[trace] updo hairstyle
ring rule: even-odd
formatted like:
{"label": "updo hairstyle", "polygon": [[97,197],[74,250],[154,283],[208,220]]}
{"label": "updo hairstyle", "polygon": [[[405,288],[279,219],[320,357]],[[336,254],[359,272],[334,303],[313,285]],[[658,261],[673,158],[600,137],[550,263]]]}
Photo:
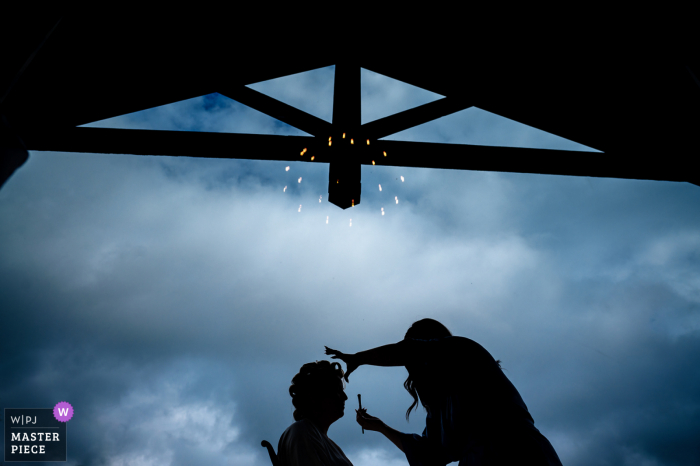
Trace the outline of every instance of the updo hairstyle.
{"label": "updo hairstyle", "polygon": [[289,390],[295,410],[293,414],[295,421],[301,420],[307,417],[315,404],[317,404],[319,398],[327,393],[336,389],[336,384],[338,379],[342,380],[344,372],[338,362],[330,362],[326,360],[323,360],[304,364],[301,368],[298,374],[293,377]]}

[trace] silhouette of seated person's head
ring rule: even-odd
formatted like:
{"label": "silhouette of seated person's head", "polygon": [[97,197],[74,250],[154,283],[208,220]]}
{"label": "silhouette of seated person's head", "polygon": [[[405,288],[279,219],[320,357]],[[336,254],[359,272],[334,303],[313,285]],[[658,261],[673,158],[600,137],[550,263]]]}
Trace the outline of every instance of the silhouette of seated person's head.
{"label": "silhouette of seated person's head", "polygon": [[344,391],[344,372],[339,363],[322,360],[305,364],[293,378],[289,391],[295,409],[293,415],[295,422],[282,434],[278,446],[278,456],[281,465],[352,465],[340,448],[327,436],[328,427],[344,415],[345,402],[348,398]]}
{"label": "silhouette of seated person's head", "polygon": [[296,409],[293,414],[295,421],[306,419],[313,421],[318,427],[327,430],[330,425],[344,415],[345,400],[348,399],[344,392],[344,383],[343,379],[344,373],[339,363],[322,360],[315,362],[304,364],[292,380],[292,384],[289,388],[289,392],[292,398],[292,403]]}

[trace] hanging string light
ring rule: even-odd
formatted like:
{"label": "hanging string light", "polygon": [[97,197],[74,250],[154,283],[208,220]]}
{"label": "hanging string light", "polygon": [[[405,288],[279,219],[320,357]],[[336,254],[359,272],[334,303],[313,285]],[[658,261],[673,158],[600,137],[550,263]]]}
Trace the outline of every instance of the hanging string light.
{"label": "hanging string light", "polygon": [[[342,133],[342,139],[350,139],[350,144],[354,144],[354,138],[348,137],[347,133]],[[302,157],[308,152],[308,148],[304,148],[300,153]],[[332,144],[332,136],[329,136],[328,142],[330,147]],[[383,207],[380,208],[382,217],[385,215],[385,211]],[[401,183],[405,182],[405,177],[400,175]],[[319,203],[322,203],[323,196],[321,194],[319,197]],[[378,184],[379,191],[382,192],[383,190],[381,184]],[[387,152],[383,150],[382,153],[384,157],[388,156]],[[398,196],[395,196],[395,203],[398,204],[399,203]],[[285,171],[290,171],[291,166],[286,166]],[[315,156],[312,155],[310,158],[311,162],[315,160]],[[367,146],[371,145],[370,144],[370,139],[366,139]],[[303,178],[300,176],[297,181],[300,184]],[[351,199],[351,207],[354,207],[354,199]],[[376,165],[376,160],[371,160],[373,166]],[[284,186],[283,191],[284,193],[289,186]],[[300,203],[298,210],[299,213],[301,210],[302,206]],[[326,224],[330,223],[329,222],[329,215],[326,219]],[[339,179],[337,179],[335,184],[339,184]],[[350,227],[352,224],[350,218]]]}

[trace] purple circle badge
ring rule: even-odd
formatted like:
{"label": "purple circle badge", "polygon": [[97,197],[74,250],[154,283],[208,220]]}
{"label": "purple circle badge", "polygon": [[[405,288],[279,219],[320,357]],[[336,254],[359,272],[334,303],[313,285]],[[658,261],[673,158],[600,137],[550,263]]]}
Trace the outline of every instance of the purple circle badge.
{"label": "purple circle badge", "polygon": [[56,419],[61,422],[66,422],[72,418],[74,413],[73,407],[68,402],[62,401],[55,406],[53,410],[53,414]]}

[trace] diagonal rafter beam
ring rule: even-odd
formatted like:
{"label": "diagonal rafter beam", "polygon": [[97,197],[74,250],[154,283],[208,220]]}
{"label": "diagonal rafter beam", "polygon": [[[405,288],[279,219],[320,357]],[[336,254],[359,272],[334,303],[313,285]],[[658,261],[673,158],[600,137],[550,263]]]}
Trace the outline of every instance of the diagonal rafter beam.
{"label": "diagonal rafter beam", "polygon": [[364,137],[372,139],[379,139],[416,126],[471,107],[472,103],[467,103],[464,99],[452,98],[448,97],[435,101],[380,119],[362,125],[362,133]]}
{"label": "diagonal rafter beam", "polygon": [[322,137],[327,136],[331,131],[331,124],[321,119],[266,95],[242,85],[224,85],[219,87],[219,93],[281,121],[295,127],[312,135]]}

